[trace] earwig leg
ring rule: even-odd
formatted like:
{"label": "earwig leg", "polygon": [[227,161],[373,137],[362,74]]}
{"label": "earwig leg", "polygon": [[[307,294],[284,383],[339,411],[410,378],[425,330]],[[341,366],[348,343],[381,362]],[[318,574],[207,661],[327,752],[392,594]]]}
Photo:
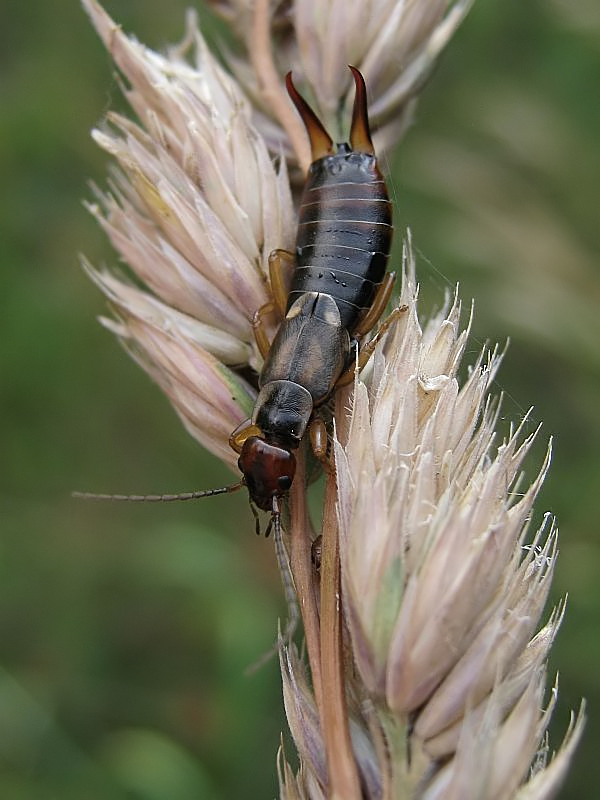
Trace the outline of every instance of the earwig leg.
{"label": "earwig leg", "polygon": [[270,301],[259,308],[255,313],[252,321],[252,325],[256,343],[263,358],[266,358],[271,346],[271,343],[266,333],[263,319],[275,310],[275,304]]}
{"label": "earwig leg", "polygon": [[392,324],[400,318],[400,316],[408,310],[408,306],[405,305],[394,308],[381,325],[377,332],[370,341],[365,344],[359,352],[357,363],[352,364],[340,377],[336,383],[336,388],[342,387],[351,383],[354,379],[356,372],[360,372],[368,362],[380,340]]}
{"label": "earwig leg", "polygon": [[379,286],[372,304],[366,314],[359,322],[357,327],[353,332],[354,338],[360,338],[370,331],[376,324],[382,316],[389,301],[393,288],[396,276],[395,271],[387,274]]}
{"label": "earwig leg", "polygon": [[269,272],[272,296],[277,310],[282,318],[285,316],[287,301],[291,279],[291,272],[295,264],[295,259],[294,254],[282,249],[276,249],[271,252],[269,256]]}
{"label": "earwig leg", "polygon": [[325,469],[329,472],[331,468],[330,467],[327,456],[327,429],[324,420],[316,416],[310,423],[309,428],[309,436],[312,450],[315,456]]}
{"label": "earwig leg", "polygon": [[260,517],[254,504],[250,499],[249,505],[255,521],[255,532],[257,536],[260,536],[261,531],[260,528]]}

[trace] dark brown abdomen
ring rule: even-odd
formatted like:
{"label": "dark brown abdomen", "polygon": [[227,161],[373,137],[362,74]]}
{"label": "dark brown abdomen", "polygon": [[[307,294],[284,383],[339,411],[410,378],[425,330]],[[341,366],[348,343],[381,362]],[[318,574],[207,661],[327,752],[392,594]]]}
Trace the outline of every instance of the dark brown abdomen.
{"label": "dark brown abdomen", "polygon": [[391,207],[385,183],[378,169],[374,156],[347,150],[321,159],[311,165],[299,209],[299,221],[296,244],[296,265],[288,299],[288,309],[301,294],[310,291],[329,294],[334,300],[340,312],[343,327],[351,333],[356,325],[361,312],[371,307],[377,286],[384,278],[392,238]]}

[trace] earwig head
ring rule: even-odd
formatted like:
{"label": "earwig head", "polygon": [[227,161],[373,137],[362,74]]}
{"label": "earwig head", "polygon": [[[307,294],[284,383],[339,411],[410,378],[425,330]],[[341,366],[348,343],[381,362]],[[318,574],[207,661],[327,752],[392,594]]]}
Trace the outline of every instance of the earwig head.
{"label": "earwig head", "polygon": [[258,437],[250,437],[244,443],[238,463],[239,468],[242,472],[252,501],[261,509],[267,511],[273,511],[273,498],[281,497],[289,491],[295,474],[296,462],[294,455],[289,451],[281,447],[269,443]]}

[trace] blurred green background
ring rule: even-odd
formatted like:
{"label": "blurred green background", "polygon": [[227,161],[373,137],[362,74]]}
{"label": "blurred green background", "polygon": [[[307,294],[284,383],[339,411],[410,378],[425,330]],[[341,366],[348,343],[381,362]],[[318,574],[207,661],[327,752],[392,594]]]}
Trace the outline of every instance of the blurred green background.
{"label": "blurred green background", "polygon": [[[234,496],[197,505],[133,507],[76,502],[69,497],[73,488],[103,491],[174,491],[219,485],[231,476],[185,435],[167,402],[94,319],[104,308],[104,300],[78,269],[78,251],[97,263],[114,259],[104,237],[82,207],[89,177],[103,183],[107,161],[88,137],[90,128],[120,99],[109,60],[77,2],[3,1],[0,40],[1,289],[0,384],[2,416],[0,588],[0,798],[167,800],[275,796],[275,753],[284,723],[275,661],[248,679],[243,670],[271,645],[282,602],[270,542],[255,539],[245,498]],[[545,427],[528,473],[535,473],[549,433],[555,434],[555,461],[537,509],[558,514],[562,549],[553,590],[554,601],[569,591],[568,612],[552,657],[551,674],[560,669],[560,693],[551,733],[555,747],[582,695],[589,700],[589,724],[562,797],[589,798],[599,795],[600,550],[597,539],[600,487],[600,290],[598,185],[600,178],[600,8],[593,0],[554,0],[490,4],[480,0],[446,53],[423,95],[415,124],[392,160],[397,227],[413,227],[425,311],[441,301],[444,290],[460,280],[463,300],[477,299],[471,358],[486,339],[512,342],[496,388],[505,392],[504,418],[517,420],[531,404]],[[187,0],[105,2],[114,18],[148,45],[159,48],[182,37]],[[201,8],[205,31],[213,24]]]}

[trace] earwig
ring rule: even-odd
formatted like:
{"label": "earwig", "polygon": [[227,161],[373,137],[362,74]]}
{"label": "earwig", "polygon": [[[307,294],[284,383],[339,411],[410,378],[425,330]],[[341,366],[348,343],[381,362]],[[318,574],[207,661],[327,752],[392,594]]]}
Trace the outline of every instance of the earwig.
{"label": "earwig", "polygon": [[[292,486],[296,463],[294,454],[309,428],[321,424],[316,412],[328,401],[338,386],[351,382],[357,363],[360,369],[373,351],[374,341],[359,351],[360,339],[374,327],[388,303],[395,275],[386,273],[393,229],[391,207],[384,179],[378,168],[370,133],[364,79],[356,68],[350,67],[356,86],[349,143],[334,144],[321,122],[294,86],[290,72],[286,78],[287,90],[303,121],[310,139],[313,158],[300,202],[295,252],[275,251],[269,260],[274,305],[285,314],[272,343],[266,346],[261,317],[273,309],[272,303],[256,312],[254,326],[265,360],[259,379],[259,392],[251,419],[242,423],[230,436],[230,446],[240,454],[238,463],[253,502],[261,509],[270,511],[273,497],[282,498]],[[294,264],[290,288],[285,295],[284,264]],[[311,435],[311,441],[322,441],[322,436]],[[389,327],[390,317],[381,329]]]}
{"label": "earwig", "polygon": [[[394,273],[386,273],[393,229],[391,205],[383,177],[379,170],[370,134],[365,83],[359,70],[350,66],[356,87],[349,142],[334,144],[318,117],[294,86],[290,72],[286,77],[287,91],[305,125],[311,144],[312,158],[299,207],[299,219],[294,253],[276,249],[268,260],[273,301],[256,312],[253,322],[257,343],[264,357],[252,418],[241,423],[230,435],[230,446],[239,454],[238,465],[243,476],[239,483],[217,489],[174,495],[129,496],[78,494],[85,497],[137,501],[184,500],[232,492],[246,485],[252,506],[272,514],[265,533],[280,529],[280,500],[286,496],[293,483],[296,466],[295,452],[309,429],[314,452],[323,461],[326,457],[326,430],[317,410],[328,402],[337,387],[351,383],[355,372],[367,362],[377,341],[400,310],[392,313],[369,342],[361,348],[361,339],[372,330],[385,310],[393,287]],[[283,318],[273,341],[269,343],[261,320],[276,308]],[[294,266],[290,286],[286,289],[285,266]]]}

